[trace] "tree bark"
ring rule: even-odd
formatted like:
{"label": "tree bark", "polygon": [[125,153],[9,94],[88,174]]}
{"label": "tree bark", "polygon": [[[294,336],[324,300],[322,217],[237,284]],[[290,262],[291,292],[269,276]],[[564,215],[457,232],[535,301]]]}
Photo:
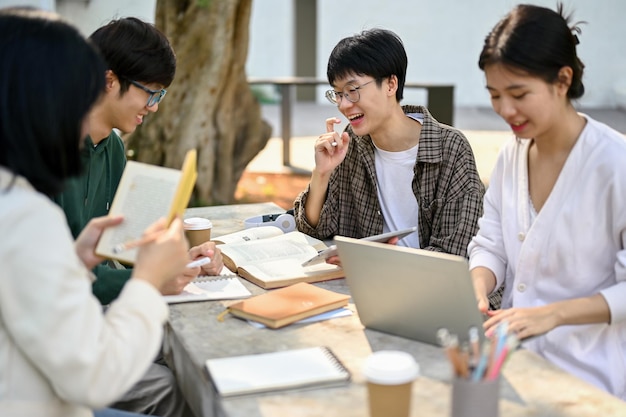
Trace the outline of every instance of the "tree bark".
{"label": "tree bark", "polygon": [[261,118],[260,107],[248,84],[245,69],[248,47],[251,0],[206,1],[192,0],[157,0],[155,25],[168,37],[177,56],[176,76],[156,114],[147,117],[142,125],[128,140],[128,147],[133,153],[136,160],[180,169],[187,150],[195,148],[198,153],[198,176],[192,205],[229,204],[233,202],[237,184],[246,166],[265,146],[271,134],[271,126]]}

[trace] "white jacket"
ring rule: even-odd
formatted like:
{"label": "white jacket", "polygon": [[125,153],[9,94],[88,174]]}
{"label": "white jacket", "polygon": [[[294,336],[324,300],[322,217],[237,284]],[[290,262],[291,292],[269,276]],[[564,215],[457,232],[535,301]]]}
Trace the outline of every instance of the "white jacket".
{"label": "white jacket", "polygon": [[539,306],[566,299],[602,294],[610,307],[611,324],[562,326],[524,343],[524,347],[537,352],[552,362],[583,379],[626,400],[626,141],[622,135],[605,125],[585,116],[588,122],[571,152],[548,198],[532,224],[530,218],[527,157],[530,141],[512,139],[501,151],[485,197],[484,214],[479,223],[479,232],[469,245],[470,267],[485,266],[495,273],[498,285],[506,282],[502,308]]}
{"label": "white jacket", "polygon": [[103,314],[101,304],[92,296],[90,275],[75,253],[73,240],[62,211],[46,197],[36,192],[25,179],[19,178],[8,188],[13,176],[8,171],[0,167],[0,417],[24,416],[71,417],[92,415],[91,409],[104,407],[119,398],[143,375],[156,355],[162,339],[162,326],[169,312],[159,292],[148,283],[135,279],[129,281],[117,301]]}

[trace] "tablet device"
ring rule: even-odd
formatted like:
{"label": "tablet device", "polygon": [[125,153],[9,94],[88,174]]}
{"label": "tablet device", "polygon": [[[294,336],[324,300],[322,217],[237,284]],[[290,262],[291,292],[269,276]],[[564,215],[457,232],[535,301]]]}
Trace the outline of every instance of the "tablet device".
{"label": "tablet device", "polygon": [[[383,233],[362,238],[361,240],[384,243],[393,237],[397,237],[400,239],[418,230],[418,226],[413,226],[413,227],[405,229]],[[324,262],[329,258],[338,254],[336,245],[332,245],[320,252],[315,256],[302,264],[303,267],[309,266]]]}

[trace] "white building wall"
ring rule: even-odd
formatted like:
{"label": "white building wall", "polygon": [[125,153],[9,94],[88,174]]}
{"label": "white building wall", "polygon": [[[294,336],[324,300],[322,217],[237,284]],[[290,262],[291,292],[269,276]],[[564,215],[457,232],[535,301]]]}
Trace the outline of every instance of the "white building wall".
{"label": "white building wall", "polygon": [[[381,27],[393,30],[403,39],[409,59],[407,81],[415,82],[450,83],[455,85],[455,101],[458,106],[490,106],[488,96],[484,89],[484,76],[477,66],[477,60],[485,37],[492,26],[519,1],[509,0],[362,0],[358,2],[343,0],[318,0],[317,76],[326,78],[326,61],[334,45],[342,38],[369,28]],[[584,80],[586,92],[580,104],[587,107],[615,107],[619,101],[618,88],[626,89],[626,26],[621,22],[626,15],[626,0],[562,0],[567,11],[574,11],[574,21],[584,20],[588,23],[581,25],[579,55],[586,65]],[[273,77],[294,75],[293,49],[295,43],[293,33],[294,9],[293,2],[306,0],[254,0],[251,20],[249,53],[247,67],[249,76]],[[0,0],[0,6],[15,4],[31,4],[39,7],[55,9],[78,26],[87,35],[101,25],[116,17],[135,16],[153,22],[156,0]],[[422,92],[406,90],[405,102],[422,103],[425,99]],[[556,0],[530,0],[527,2],[555,8]],[[323,100],[323,91],[327,88],[319,87],[319,100]]]}
{"label": "white building wall", "polygon": [[141,19],[145,21],[154,22],[154,18],[156,6],[156,0],[56,0],[56,11],[78,26],[81,31],[87,36],[101,26],[116,18],[133,16]]}
{"label": "white building wall", "polygon": [[[381,27],[393,30],[403,39],[409,60],[407,80],[415,82],[430,82],[451,83],[455,85],[455,103],[460,106],[490,106],[488,95],[484,89],[484,77],[477,65],[478,57],[485,37],[498,20],[519,2],[511,0],[388,0],[384,2],[373,0],[361,0],[356,8],[353,1],[318,0],[318,37],[318,75],[325,76],[325,61],[338,40],[367,28]],[[622,0],[563,0],[566,10],[574,12],[574,21],[584,20],[578,53],[586,66],[583,80],[587,89],[580,104],[589,107],[614,107],[616,103],[616,87],[626,81],[626,25],[620,22],[626,15],[626,2]],[[528,3],[554,8],[557,0],[532,0]],[[411,97],[407,94],[405,101],[409,102]]]}

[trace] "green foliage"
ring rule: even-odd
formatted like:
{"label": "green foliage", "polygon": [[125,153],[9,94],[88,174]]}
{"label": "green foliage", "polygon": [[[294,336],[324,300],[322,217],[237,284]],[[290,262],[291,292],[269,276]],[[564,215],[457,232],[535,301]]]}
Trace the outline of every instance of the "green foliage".
{"label": "green foliage", "polygon": [[264,86],[260,86],[254,85],[250,87],[250,88],[253,95],[259,103],[264,104],[276,104],[280,102],[280,94],[274,89],[269,89]]}
{"label": "green foliage", "polygon": [[208,8],[210,6],[211,2],[211,0],[197,0],[197,3],[198,7],[204,8]]}

